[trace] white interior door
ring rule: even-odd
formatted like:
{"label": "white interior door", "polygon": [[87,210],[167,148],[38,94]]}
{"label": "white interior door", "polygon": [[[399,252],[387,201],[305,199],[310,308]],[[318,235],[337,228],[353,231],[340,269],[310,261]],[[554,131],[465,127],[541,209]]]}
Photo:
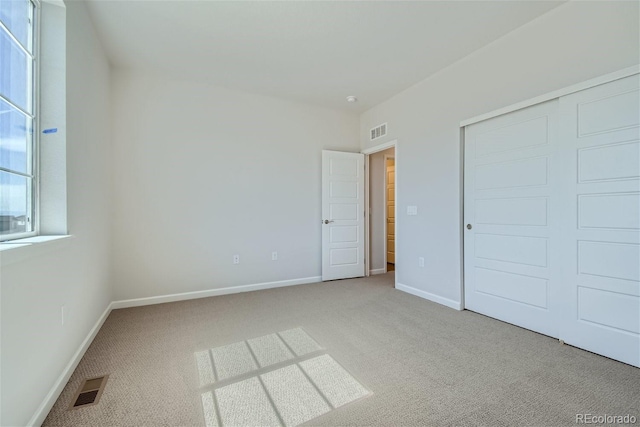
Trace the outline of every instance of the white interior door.
{"label": "white interior door", "polygon": [[640,367],[640,107],[639,76],[635,75],[560,98],[562,157],[567,170],[566,201],[566,226],[563,233],[563,260],[566,264],[564,281],[567,285],[565,296],[566,308],[561,337],[567,343]]}
{"label": "white interior door", "polygon": [[323,150],[322,157],[322,281],[364,276],[365,271],[364,254],[365,201],[364,188],[364,155],[359,153],[349,153]]}
{"label": "white interior door", "polygon": [[553,304],[558,284],[555,279],[558,259],[552,251],[557,234],[557,193],[555,189],[558,179],[554,156],[557,146],[556,136],[557,100],[554,100],[468,126],[465,131],[464,242],[465,308],[554,337],[558,337],[558,310]]}

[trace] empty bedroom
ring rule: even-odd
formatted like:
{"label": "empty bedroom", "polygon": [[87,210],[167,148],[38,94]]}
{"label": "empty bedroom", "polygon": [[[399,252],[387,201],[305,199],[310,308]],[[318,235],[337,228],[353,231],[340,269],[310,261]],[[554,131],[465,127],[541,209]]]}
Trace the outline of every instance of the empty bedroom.
{"label": "empty bedroom", "polygon": [[640,419],[640,1],[388,1],[0,0],[0,426],[486,426],[635,425]]}

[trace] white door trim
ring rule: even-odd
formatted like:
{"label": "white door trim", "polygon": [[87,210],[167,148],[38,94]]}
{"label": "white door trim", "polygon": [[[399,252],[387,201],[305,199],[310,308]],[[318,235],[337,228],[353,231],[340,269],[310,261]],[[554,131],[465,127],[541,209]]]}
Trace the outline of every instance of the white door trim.
{"label": "white door trim", "polygon": [[464,127],[478,122],[499,116],[537,104],[541,103],[589,88],[627,77],[636,74],[640,73],[640,65],[635,65],[615,72],[611,73],[588,80],[554,91],[523,101],[483,114],[464,120],[460,122],[460,127]]}
{"label": "white door trim", "polygon": [[361,150],[361,153],[367,155],[373,154],[390,148],[395,147],[397,148],[397,144],[398,140],[396,139],[395,139],[379,145],[365,149]]}
{"label": "white door trim", "polygon": [[370,251],[370,225],[369,221],[370,215],[370,197],[369,193],[370,183],[370,160],[369,155],[365,155],[364,163],[365,165],[365,187],[364,191],[365,199],[365,226],[364,224],[365,235],[364,239],[365,245],[365,277],[369,277],[371,275],[370,266],[370,260],[371,256]]}
{"label": "white door trim", "polygon": [[[395,201],[394,212],[395,218],[394,229],[396,260],[398,252],[398,224],[399,220],[398,215],[398,168],[399,158],[398,139],[395,139],[376,146],[361,150],[361,153],[365,155],[365,202],[366,206],[365,213],[365,272],[366,276],[370,276],[370,240],[369,236],[370,230],[370,210],[369,203],[370,185],[369,174],[370,168],[369,155],[392,148],[394,148],[395,154],[395,182],[394,187]],[[397,267],[395,269],[396,273],[394,286],[397,287],[398,284]],[[385,242],[385,259],[386,257],[386,240]],[[385,225],[385,233],[386,231],[386,223]]]}

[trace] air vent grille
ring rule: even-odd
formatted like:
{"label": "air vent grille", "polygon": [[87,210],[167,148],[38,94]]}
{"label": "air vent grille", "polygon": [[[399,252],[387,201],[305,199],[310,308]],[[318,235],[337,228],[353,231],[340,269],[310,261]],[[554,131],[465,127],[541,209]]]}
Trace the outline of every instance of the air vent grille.
{"label": "air vent grille", "polygon": [[370,140],[373,140],[386,136],[387,132],[387,123],[384,123],[370,130]]}
{"label": "air vent grille", "polygon": [[82,406],[90,404],[95,403],[99,390],[92,390],[94,391],[84,392],[80,393],[73,406],[75,407]]}
{"label": "air vent grille", "polygon": [[105,387],[108,376],[99,377],[85,380],[78,389],[72,401],[73,402],[70,409],[76,409],[76,408],[89,406],[97,404]]}

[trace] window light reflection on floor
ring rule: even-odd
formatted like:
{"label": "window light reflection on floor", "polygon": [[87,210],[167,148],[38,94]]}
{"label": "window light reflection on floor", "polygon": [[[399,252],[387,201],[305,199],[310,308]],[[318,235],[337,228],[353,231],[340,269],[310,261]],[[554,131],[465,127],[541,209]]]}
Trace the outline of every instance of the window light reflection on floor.
{"label": "window light reflection on floor", "polygon": [[322,347],[300,327],[273,334],[194,353],[201,388],[210,388],[201,394],[205,426],[272,425],[294,426],[298,425],[371,394],[329,355],[325,353]]}

